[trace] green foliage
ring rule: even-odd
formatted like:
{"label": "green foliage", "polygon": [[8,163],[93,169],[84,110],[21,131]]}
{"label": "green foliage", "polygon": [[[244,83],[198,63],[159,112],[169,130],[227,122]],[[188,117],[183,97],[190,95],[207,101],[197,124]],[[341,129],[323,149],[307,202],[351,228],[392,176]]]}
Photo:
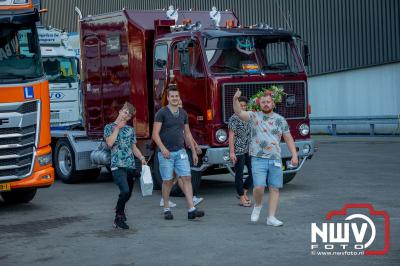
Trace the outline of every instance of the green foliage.
{"label": "green foliage", "polygon": [[271,96],[274,102],[278,103],[282,102],[283,96],[286,95],[282,86],[281,86],[272,85],[267,88],[263,88],[263,89],[252,96],[249,101],[248,108],[250,110],[256,111],[260,111],[261,110],[260,105],[260,98],[264,96]]}

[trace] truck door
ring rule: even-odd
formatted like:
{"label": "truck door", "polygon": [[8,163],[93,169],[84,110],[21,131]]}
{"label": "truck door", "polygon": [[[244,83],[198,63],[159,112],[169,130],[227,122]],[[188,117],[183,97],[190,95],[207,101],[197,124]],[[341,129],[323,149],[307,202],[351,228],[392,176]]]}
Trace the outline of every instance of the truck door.
{"label": "truck door", "polygon": [[102,97],[102,69],[100,49],[100,42],[97,36],[89,36],[84,39],[83,45],[82,60],[84,64],[83,66],[84,78],[82,81],[82,90],[84,93],[84,102],[86,127],[90,133],[102,133],[104,124],[102,112],[103,108]]}
{"label": "truck door", "polygon": [[176,82],[183,104],[183,108],[188,112],[189,118],[189,122],[193,136],[199,144],[207,142],[203,138],[208,135],[206,134],[207,104],[208,95],[204,63],[200,45],[198,40],[188,39],[171,44],[171,58],[170,67],[175,77]]}
{"label": "truck door", "polygon": [[154,114],[166,103],[163,100],[164,91],[167,85],[167,71],[168,47],[168,43],[157,43],[154,48],[153,67],[154,71],[153,74],[154,86],[153,90],[154,108]]}

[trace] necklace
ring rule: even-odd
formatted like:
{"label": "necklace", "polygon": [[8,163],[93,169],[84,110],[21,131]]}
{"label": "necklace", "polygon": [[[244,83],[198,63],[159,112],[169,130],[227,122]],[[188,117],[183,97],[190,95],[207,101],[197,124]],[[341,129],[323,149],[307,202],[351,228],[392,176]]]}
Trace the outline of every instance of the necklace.
{"label": "necklace", "polygon": [[177,111],[174,112],[170,106],[168,104],[168,107],[170,111],[175,118],[179,117],[179,109],[178,107]]}

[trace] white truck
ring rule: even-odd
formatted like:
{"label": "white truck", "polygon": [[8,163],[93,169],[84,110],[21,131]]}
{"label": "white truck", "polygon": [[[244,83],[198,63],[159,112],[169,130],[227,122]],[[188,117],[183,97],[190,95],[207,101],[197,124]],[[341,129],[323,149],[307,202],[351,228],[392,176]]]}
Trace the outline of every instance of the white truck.
{"label": "white truck", "polygon": [[90,158],[91,152],[97,149],[100,142],[88,140],[83,126],[82,117],[82,94],[80,89],[79,76],[79,35],[73,34],[71,35],[58,29],[39,27],[38,29],[42,58],[44,67],[49,84],[51,120],[50,118],[53,155],[53,163],[57,177],[66,183],[71,183],[82,178],[96,178],[100,172],[100,168],[92,164]]}

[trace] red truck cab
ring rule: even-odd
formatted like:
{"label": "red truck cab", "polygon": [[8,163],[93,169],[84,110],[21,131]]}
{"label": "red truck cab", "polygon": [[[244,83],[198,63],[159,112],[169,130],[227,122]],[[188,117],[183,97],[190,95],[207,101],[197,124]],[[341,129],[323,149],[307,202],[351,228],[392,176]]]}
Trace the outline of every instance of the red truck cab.
{"label": "red truck cab", "polygon": [[[139,145],[148,157],[154,153],[151,141],[151,132],[154,115],[165,103],[165,93],[168,83],[177,83],[185,110],[189,113],[189,123],[193,135],[203,151],[198,165],[192,167],[193,188],[198,187],[202,174],[207,171],[224,168],[232,171],[229,156],[227,123],[233,112],[232,99],[237,88],[241,89],[243,95],[249,98],[258,91],[271,85],[281,86],[286,94],[282,103],[278,103],[275,111],[287,119],[298,151],[300,163],[296,169],[286,169],[286,162],[290,157],[290,153],[285,143],[281,143],[285,182],[289,182],[313,154],[314,144],[310,137],[309,126],[307,84],[307,74],[296,42],[299,36],[287,31],[263,26],[251,28],[238,27],[239,21],[232,12],[221,12],[220,25],[230,25],[230,27],[217,27],[211,22],[209,12],[201,11],[179,11],[179,18],[176,22],[167,18],[164,11],[141,11],[125,10],[81,19],[82,71],[82,88],[85,97],[86,125],[88,136],[94,138],[102,138],[104,125],[114,120],[112,114],[126,101],[132,102],[138,108],[134,125],[140,141]],[[153,167],[156,184],[160,184],[157,156],[153,156]]]}

